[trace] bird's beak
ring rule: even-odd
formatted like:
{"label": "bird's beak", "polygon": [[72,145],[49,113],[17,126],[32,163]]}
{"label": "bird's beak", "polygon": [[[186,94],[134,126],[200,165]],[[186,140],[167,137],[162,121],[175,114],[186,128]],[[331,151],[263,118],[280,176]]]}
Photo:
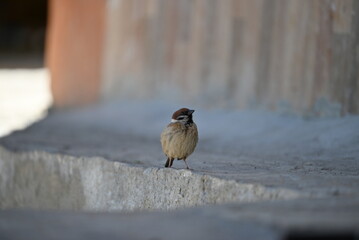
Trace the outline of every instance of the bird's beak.
{"label": "bird's beak", "polygon": [[188,113],[188,115],[194,114],[192,113],[195,112],[195,110],[189,110]]}

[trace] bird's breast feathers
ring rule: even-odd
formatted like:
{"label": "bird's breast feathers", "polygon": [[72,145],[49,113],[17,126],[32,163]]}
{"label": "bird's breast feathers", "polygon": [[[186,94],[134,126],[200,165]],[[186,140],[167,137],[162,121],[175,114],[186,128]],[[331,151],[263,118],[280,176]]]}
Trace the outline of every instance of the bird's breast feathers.
{"label": "bird's breast feathers", "polygon": [[163,131],[161,135],[161,143],[165,154],[170,157],[177,158],[185,158],[193,152],[195,148],[198,141],[198,133],[196,124],[192,123],[187,125],[178,122],[176,123],[170,123]]}

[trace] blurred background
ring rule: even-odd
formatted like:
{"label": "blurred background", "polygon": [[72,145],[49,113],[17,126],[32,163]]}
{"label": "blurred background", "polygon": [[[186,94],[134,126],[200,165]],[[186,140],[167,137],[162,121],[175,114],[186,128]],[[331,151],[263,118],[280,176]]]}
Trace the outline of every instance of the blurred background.
{"label": "blurred background", "polygon": [[155,99],[211,108],[242,109],[264,109],[310,117],[335,117],[359,113],[359,76],[358,72],[359,58],[359,2],[354,0],[181,0],[35,0],[31,1],[17,0],[1,0],[0,8],[0,136],[9,133],[6,129],[24,127],[27,121],[15,123],[19,117],[32,121],[42,117],[50,105],[59,110],[89,105],[102,101],[129,99],[142,100]]}

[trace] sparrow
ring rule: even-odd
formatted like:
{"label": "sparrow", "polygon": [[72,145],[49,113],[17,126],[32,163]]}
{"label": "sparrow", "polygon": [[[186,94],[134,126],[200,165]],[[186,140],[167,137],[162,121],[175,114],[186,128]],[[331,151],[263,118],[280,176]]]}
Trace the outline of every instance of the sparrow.
{"label": "sparrow", "polygon": [[187,108],[182,108],[173,113],[171,121],[169,125],[162,131],[161,136],[161,141],[162,149],[167,158],[166,162],[165,167],[171,167],[173,163],[174,159],[181,160],[185,162],[187,169],[190,169],[186,161],[187,157],[194,152],[196,146],[198,141],[198,132],[196,124],[193,121],[192,115],[194,111]]}

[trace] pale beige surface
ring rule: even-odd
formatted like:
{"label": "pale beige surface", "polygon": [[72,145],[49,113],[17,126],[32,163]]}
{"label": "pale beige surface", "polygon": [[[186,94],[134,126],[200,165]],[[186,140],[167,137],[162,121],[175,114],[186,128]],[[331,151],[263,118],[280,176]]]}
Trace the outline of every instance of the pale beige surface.
{"label": "pale beige surface", "polygon": [[0,69],[0,137],[6,135],[15,130],[22,129],[36,121],[46,116],[46,111],[50,106],[52,102],[52,99],[50,91],[50,80],[48,71],[43,68],[38,69]]}

